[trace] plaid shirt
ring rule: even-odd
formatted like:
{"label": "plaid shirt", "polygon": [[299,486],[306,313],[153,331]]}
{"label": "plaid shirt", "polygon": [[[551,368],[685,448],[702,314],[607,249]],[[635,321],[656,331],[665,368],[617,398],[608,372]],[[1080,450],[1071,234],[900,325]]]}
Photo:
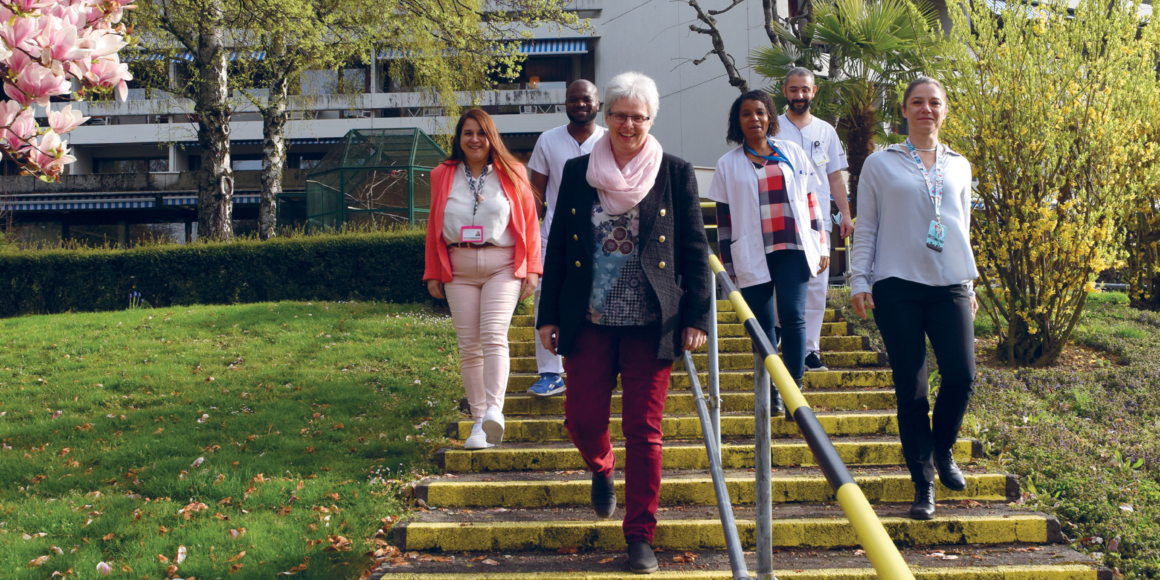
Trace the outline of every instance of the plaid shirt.
{"label": "plaid shirt", "polygon": [[[759,205],[764,245],[767,254],[780,250],[804,250],[802,242],[798,234],[792,203],[785,190],[783,169],[775,162],[769,160],[763,165],[753,163],[758,174]],[[717,203],[718,244],[723,265],[730,276],[734,275],[730,244],[733,238],[730,212],[728,204]],[[812,192],[808,194],[809,219],[811,228],[824,243],[826,239],[825,214],[821,209],[817,195]]]}

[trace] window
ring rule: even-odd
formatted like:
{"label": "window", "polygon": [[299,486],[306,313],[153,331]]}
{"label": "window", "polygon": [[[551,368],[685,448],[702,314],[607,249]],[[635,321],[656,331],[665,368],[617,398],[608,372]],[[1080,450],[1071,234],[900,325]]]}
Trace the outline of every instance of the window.
{"label": "window", "polygon": [[103,174],[146,173],[164,173],[169,171],[169,160],[165,158],[154,158],[150,159],[95,159],[96,173]]}
{"label": "window", "polygon": [[368,82],[368,70],[364,68],[345,68],[338,70],[309,70],[301,73],[299,84],[300,95],[315,96],[337,94],[360,94],[369,92]]}
{"label": "window", "polygon": [[232,169],[235,171],[259,171],[263,169],[263,161],[260,159],[238,159],[232,159]]}
{"label": "window", "polygon": [[492,80],[497,83],[497,89],[506,90],[533,89],[531,88],[545,89],[566,88],[571,79],[571,69],[572,61],[571,57],[554,57],[529,57],[524,61],[517,77],[513,79],[502,77],[497,74],[492,76]]}

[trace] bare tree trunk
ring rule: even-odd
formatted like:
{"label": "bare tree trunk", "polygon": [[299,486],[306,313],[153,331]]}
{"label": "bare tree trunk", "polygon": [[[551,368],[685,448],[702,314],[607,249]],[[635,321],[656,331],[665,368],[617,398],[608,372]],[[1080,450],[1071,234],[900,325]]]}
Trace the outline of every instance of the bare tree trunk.
{"label": "bare tree trunk", "polygon": [[[259,216],[259,238],[266,240],[276,235],[276,219],[277,197],[282,191],[282,183],[287,151],[285,134],[287,121],[287,107],[289,79],[281,70],[271,79],[266,107],[262,110],[263,118],[263,170],[261,178],[261,186]],[[279,42],[275,46],[270,56],[280,59],[285,46]]]}
{"label": "bare tree trunk", "polygon": [[201,75],[195,108],[199,123],[198,140],[201,151],[201,166],[197,180],[199,201],[198,208],[199,237],[223,241],[232,240],[232,208],[233,178],[230,157],[230,121],[231,111],[229,106],[226,58],[222,20],[222,6],[220,1],[213,1],[204,19],[199,35],[197,63]]}

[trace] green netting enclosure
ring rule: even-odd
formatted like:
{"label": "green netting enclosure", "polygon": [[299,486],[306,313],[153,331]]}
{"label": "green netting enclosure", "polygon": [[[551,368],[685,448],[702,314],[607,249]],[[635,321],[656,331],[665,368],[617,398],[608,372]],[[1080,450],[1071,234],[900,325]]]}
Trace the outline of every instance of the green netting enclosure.
{"label": "green netting enclosure", "polygon": [[428,135],[418,128],[401,129],[352,129],[308,174],[306,180],[307,208],[307,222],[309,226],[330,228],[344,224],[372,221],[378,223],[414,223],[425,221],[430,210],[431,189],[430,172],[448,156]]}

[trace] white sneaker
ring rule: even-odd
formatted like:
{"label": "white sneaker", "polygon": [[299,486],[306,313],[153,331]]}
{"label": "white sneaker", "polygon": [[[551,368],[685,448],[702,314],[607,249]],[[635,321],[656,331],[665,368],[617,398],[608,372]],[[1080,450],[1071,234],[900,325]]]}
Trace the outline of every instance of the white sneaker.
{"label": "white sneaker", "polygon": [[481,424],[477,423],[473,425],[471,433],[464,443],[464,448],[467,450],[477,450],[490,448],[495,446],[487,442],[487,437],[483,429]]}
{"label": "white sneaker", "polygon": [[497,445],[502,442],[505,428],[505,420],[503,415],[498,407],[490,407],[485,414],[482,426],[488,444]]}

